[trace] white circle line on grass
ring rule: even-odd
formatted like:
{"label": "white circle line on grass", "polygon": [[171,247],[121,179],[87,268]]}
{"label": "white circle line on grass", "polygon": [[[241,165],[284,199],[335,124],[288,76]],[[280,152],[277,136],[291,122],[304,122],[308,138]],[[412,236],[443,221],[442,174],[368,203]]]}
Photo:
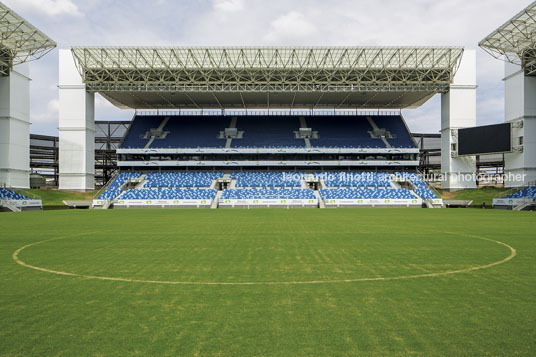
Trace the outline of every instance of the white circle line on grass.
{"label": "white circle line on grass", "polygon": [[379,277],[348,279],[324,280],[298,281],[291,281],[243,282],[201,282],[148,280],[114,277],[98,276],[58,271],[32,265],[21,260],[18,256],[25,249],[37,245],[56,240],[78,237],[93,234],[99,232],[87,232],[79,234],[59,237],[28,244],[16,250],[12,255],[13,260],[18,264],[24,267],[39,271],[58,275],[105,281],[113,281],[133,283],[163,284],[170,285],[217,285],[221,286],[228,285],[294,285],[317,284],[344,283],[348,283],[370,281],[382,281],[437,277],[470,272],[490,268],[508,262],[516,256],[517,252],[515,248],[503,242],[484,237],[473,235],[451,232],[437,232],[474,238],[489,241],[504,246],[510,250],[510,255],[501,260],[484,265],[476,266],[463,269],[442,272],[411,275],[390,277]]}

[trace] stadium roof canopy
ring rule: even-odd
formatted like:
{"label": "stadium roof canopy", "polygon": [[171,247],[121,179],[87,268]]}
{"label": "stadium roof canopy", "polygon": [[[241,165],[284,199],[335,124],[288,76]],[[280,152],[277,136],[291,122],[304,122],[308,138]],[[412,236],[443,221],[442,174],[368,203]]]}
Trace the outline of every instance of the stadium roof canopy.
{"label": "stadium roof canopy", "polygon": [[403,108],[419,106],[436,93],[447,92],[461,60],[464,48],[456,47],[211,47],[203,48],[167,47],[144,48],[126,47],[74,47],[72,51],[79,71],[88,90],[100,93],[117,106],[124,108],[145,109],[206,108],[264,108],[268,107],[301,108]]}
{"label": "stadium roof canopy", "polygon": [[0,75],[8,75],[13,66],[19,64],[40,58],[56,47],[56,43],[17,14],[2,3],[0,1]]}
{"label": "stadium roof canopy", "polygon": [[509,62],[521,65],[524,69],[527,75],[536,75],[536,2],[533,2],[527,7],[493,32],[480,42],[479,46],[496,58],[503,58]]}

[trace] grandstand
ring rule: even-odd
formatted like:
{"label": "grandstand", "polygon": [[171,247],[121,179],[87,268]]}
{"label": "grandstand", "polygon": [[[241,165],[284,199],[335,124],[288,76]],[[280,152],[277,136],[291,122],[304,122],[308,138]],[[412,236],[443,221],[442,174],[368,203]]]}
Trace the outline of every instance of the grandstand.
{"label": "grandstand", "polygon": [[[474,53],[458,47],[174,47],[167,48],[76,47],[60,51],[60,114],[59,189],[89,190],[94,187],[93,154],[92,150],[94,117],[92,109],[94,93],[98,93],[118,107],[136,109],[136,114],[118,150],[117,166],[123,171],[205,171],[223,172],[226,176],[241,171],[302,172],[310,174],[315,171],[338,170],[386,172],[407,171],[415,172],[420,160],[419,149],[408,130],[400,109],[417,108],[438,92],[445,97],[444,129],[472,125],[474,103],[459,98],[472,96],[476,88],[472,75],[475,71]],[[461,160],[449,154],[442,166],[444,173],[474,172],[474,160]],[[83,167],[61,157],[74,150],[88,163]],[[447,187],[474,187],[474,182],[460,183],[447,176]],[[300,189],[314,189],[317,202],[321,199],[317,187],[307,187],[308,183],[302,180]],[[66,115],[78,117],[76,131]],[[84,136],[84,145],[71,147],[79,136]],[[274,182],[264,187],[288,188],[285,184]],[[62,99],[72,97],[79,98],[79,106]],[[271,195],[252,191],[249,195],[266,197]],[[220,191],[242,187],[213,187]],[[302,195],[292,191],[284,194],[290,197]],[[257,184],[245,182],[244,189]],[[229,176],[218,180],[237,180]],[[272,195],[281,199],[281,191]],[[452,140],[445,135],[443,143]]]}
{"label": "grandstand", "polygon": [[430,206],[441,205],[441,201],[416,172],[419,161],[419,151],[400,113],[384,112],[335,111],[330,115],[323,111],[278,111],[270,113],[265,111],[218,113],[170,112],[136,113],[118,150],[118,165],[123,171],[98,195],[94,206],[107,206],[106,202],[112,200],[119,206],[141,206],[176,207],[182,205],[202,207],[317,207],[390,206],[421,207],[427,200]]}

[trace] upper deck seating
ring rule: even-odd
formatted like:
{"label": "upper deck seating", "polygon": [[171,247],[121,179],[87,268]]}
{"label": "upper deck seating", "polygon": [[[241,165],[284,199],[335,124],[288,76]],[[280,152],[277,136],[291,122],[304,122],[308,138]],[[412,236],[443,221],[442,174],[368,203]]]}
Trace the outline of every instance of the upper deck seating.
{"label": "upper deck seating", "polygon": [[373,116],[372,119],[379,128],[387,130],[391,134],[392,138],[387,138],[387,140],[393,148],[415,148],[415,144],[412,139],[410,134],[401,116]]}
{"label": "upper deck seating", "polygon": [[299,118],[294,116],[259,116],[241,117],[237,117],[237,127],[238,131],[243,131],[243,137],[240,139],[233,139],[230,147],[237,148],[269,148],[292,147],[298,147],[305,148],[305,141],[301,138],[296,138],[295,132],[299,130],[300,126]]}
{"label": "upper deck seating", "polygon": [[318,139],[311,139],[311,146],[317,148],[386,148],[384,142],[378,138],[372,138],[369,132],[373,129],[365,116],[312,116],[305,118],[308,127],[314,131],[318,132]]}

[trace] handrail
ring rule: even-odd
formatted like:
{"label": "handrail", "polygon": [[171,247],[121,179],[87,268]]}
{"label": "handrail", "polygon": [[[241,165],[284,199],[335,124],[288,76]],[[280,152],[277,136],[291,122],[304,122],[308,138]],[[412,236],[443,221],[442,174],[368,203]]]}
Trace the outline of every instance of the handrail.
{"label": "handrail", "polygon": [[107,190],[110,185],[116,178],[119,174],[119,170],[116,170],[112,176],[112,177],[93,197],[94,199],[98,199],[98,198],[103,192]]}
{"label": "handrail", "polygon": [[320,109],[308,110],[298,109],[244,110],[227,110],[209,109],[207,110],[148,110],[136,111],[134,116],[320,116],[324,115],[335,116],[368,116],[401,115],[401,111],[387,110],[350,110],[339,110],[335,109],[331,110],[325,109]]}
{"label": "handrail", "polygon": [[422,180],[428,187],[436,196],[438,199],[442,198],[442,194],[434,187],[430,184],[429,180],[427,180],[425,175],[417,168],[416,170],[417,174],[421,177]]}
{"label": "handrail", "polygon": [[25,189],[11,189],[12,191],[23,195],[33,200],[42,200],[41,197],[41,196],[34,194],[29,191]]}

